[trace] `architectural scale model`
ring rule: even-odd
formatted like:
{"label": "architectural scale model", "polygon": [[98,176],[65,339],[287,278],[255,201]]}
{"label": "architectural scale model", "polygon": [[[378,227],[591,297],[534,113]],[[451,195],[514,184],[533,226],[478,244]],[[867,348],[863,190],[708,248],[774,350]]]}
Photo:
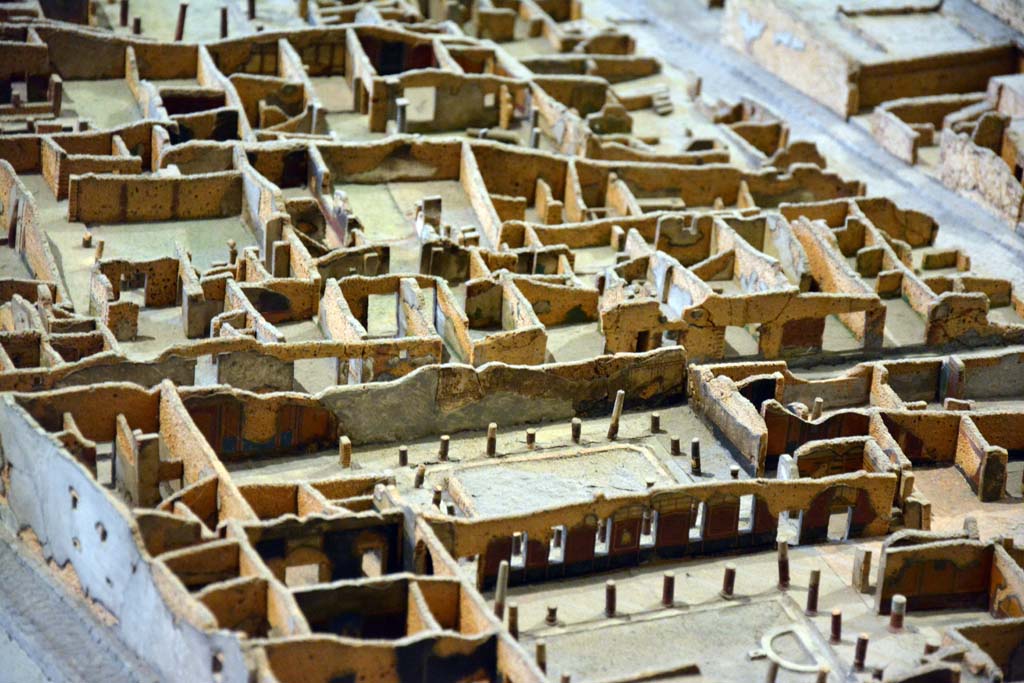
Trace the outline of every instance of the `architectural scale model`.
{"label": "architectural scale model", "polygon": [[191,0],[0,0],[0,681],[291,683],[844,683],[990,683],[1024,680],[1024,1],[996,0]]}

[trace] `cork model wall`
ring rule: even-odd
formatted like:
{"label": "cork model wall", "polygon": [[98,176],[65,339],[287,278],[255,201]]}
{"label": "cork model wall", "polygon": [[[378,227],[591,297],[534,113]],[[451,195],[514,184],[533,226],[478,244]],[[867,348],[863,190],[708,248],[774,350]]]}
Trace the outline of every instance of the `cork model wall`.
{"label": "cork model wall", "polygon": [[[17,654],[23,668],[0,668],[0,680],[332,683],[948,682],[1024,681],[1024,426],[1024,4],[1007,0],[197,0],[0,0],[0,634],[0,662]],[[38,570],[34,589],[18,590],[7,555]]]}

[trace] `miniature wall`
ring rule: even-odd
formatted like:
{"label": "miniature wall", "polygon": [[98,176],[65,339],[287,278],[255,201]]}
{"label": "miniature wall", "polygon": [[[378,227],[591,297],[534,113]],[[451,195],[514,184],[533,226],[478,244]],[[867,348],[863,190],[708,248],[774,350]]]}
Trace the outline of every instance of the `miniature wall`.
{"label": "miniature wall", "polygon": [[963,474],[981,501],[993,501],[1001,499],[1005,493],[1007,478],[1006,464],[1008,459],[1006,449],[991,444],[987,441],[970,416],[964,415],[961,419],[957,440],[955,462],[956,466]]}
{"label": "miniature wall", "polygon": [[[58,292],[55,300],[63,305],[70,306],[70,298],[50,247],[49,241],[39,223],[37,206],[34,198],[18,177],[13,168],[6,160],[0,158],[0,201],[4,202],[0,214],[6,227],[15,226],[14,247],[22,254],[34,277],[38,279],[55,283]],[[13,211],[18,211],[15,219]]]}
{"label": "miniature wall", "polygon": [[963,399],[1009,398],[1019,396],[1022,392],[1021,387],[1024,386],[1024,354],[1009,351],[977,357],[951,357],[949,365],[949,378],[947,382],[947,396]]}
{"label": "miniature wall", "polygon": [[359,247],[335,249],[315,259],[315,266],[323,281],[332,278],[340,278],[353,274],[372,276],[382,275],[389,272],[390,256],[390,249],[389,245],[373,244],[367,244]]}
{"label": "miniature wall", "polygon": [[63,429],[63,413],[71,413],[82,434],[89,439],[100,442],[114,441],[116,434],[116,419],[119,414],[125,415],[131,425],[148,433],[158,431],[158,417],[159,393],[156,389],[149,390],[130,384],[109,383],[100,386],[65,390],[49,393],[19,395],[17,403],[46,429],[55,432]]}
{"label": "miniature wall", "polygon": [[[376,565],[374,573],[381,575],[394,574],[403,571],[403,537],[402,512],[395,510],[381,512],[370,510],[346,515],[315,516],[303,520],[289,514],[264,524],[246,524],[242,532],[275,578],[283,582],[287,579],[287,568],[311,564],[318,565],[318,582],[325,583],[364,578],[364,555],[371,552]],[[258,490],[249,488],[254,494]]]}
{"label": "miniature wall", "polygon": [[934,145],[935,131],[943,129],[943,121],[946,116],[964,108],[984,102],[984,95],[980,93],[941,95],[917,97],[903,97],[887,101],[875,108],[870,121],[872,134],[885,149],[909,164],[916,164],[919,147]]}
{"label": "miniature wall", "polygon": [[267,322],[273,324],[292,321],[309,319],[316,313],[320,289],[319,280],[305,280],[296,278],[276,278],[240,283],[239,288]]}
{"label": "miniature wall", "polygon": [[940,609],[971,607],[985,608],[989,606],[990,574],[992,574],[994,547],[990,544],[975,540],[949,540],[898,547],[892,547],[899,537],[891,537],[883,546],[878,563],[875,605],[879,614],[889,614],[892,595],[899,594],[906,596],[909,610]]}
{"label": "miniature wall", "polygon": [[412,137],[395,136],[380,142],[358,143],[317,143],[317,148],[330,171],[335,184],[357,183],[410,182],[428,180],[454,180],[459,178],[463,143],[457,140],[428,140]]}
{"label": "miniature wall", "polygon": [[499,282],[483,279],[467,282],[466,309],[469,327],[475,329],[501,328],[482,339],[473,339],[471,362],[475,365],[496,361],[512,364],[536,365],[545,361],[546,337],[543,327],[529,302],[516,287],[512,279],[504,278]]}
{"label": "miniature wall", "polygon": [[[223,663],[219,680],[243,683],[249,678],[236,636],[213,632],[209,613],[197,606],[161,566],[142,551],[140,533],[127,508],[96,483],[91,474],[51,440],[15,402],[13,396],[6,396],[0,404],[0,431],[11,468],[11,481],[7,493],[9,506],[19,524],[31,528],[43,543],[43,554],[61,566],[71,563],[84,592],[115,616],[115,628],[128,647],[146,655],[146,659],[162,676],[186,676],[193,680],[214,682],[215,676],[210,664],[216,654]],[[154,639],[165,644],[163,648],[152,649]]]}
{"label": "miniature wall", "polygon": [[[137,156],[119,154],[118,145],[107,139],[105,145],[103,139],[75,138],[68,136],[62,144],[51,138],[44,138],[42,144],[42,169],[44,178],[58,200],[66,199],[68,195],[69,176],[90,173],[130,174],[140,174],[143,169],[143,159]],[[120,141],[121,148],[125,151],[124,142]]]}
{"label": "miniature wall", "polygon": [[230,82],[238,94],[246,119],[253,128],[261,128],[268,127],[262,119],[261,109],[267,105],[277,108],[287,117],[299,115],[304,110],[305,92],[302,84],[275,77],[245,74],[235,74],[230,77]]}
{"label": "miniature wall", "polygon": [[632,55],[570,54],[532,56],[521,58],[520,62],[534,73],[582,75],[587,72],[599,76],[612,83],[629,81],[654,75],[661,72],[661,65],[659,61],[651,57]]}
{"label": "miniature wall", "polygon": [[943,609],[972,606],[988,609],[995,618],[1024,616],[1024,571],[1003,545],[966,539],[911,542],[905,546],[898,536],[893,536],[884,544],[877,572],[876,608],[880,614],[888,614],[892,596],[898,593],[907,597],[909,609]]}
{"label": "miniature wall", "polygon": [[495,143],[474,141],[470,146],[481,176],[489,193],[514,197],[523,197],[532,205],[538,179],[542,178],[550,187],[554,197],[559,198],[565,194],[567,163],[565,159],[552,154],[536,151],[528,151]]}
{"label": "miniature wall", "polygon": [[56,296],[57,289],[55,283],[30,279],[0,278],[0,303],[9,303],[16,294],[30,302],[36,302],[39,298],[40,286],[49,292],[49,296],[52,301]]}
{"label": "miniature wall", "polygon": [[224,312],[211,321],[212,330],[215,335],[219,333],[222,328],[222,323],[234,320],[234,316],[240,316],[239,324],[231,323],[236,328],[251,328],[257,340],[265,342],[280,342],[284,340],[283,336],[275,326],[264,318],[259,310],[236,281],[228,280],[226,284],[224,303]]}
{"label": "miniature wall", "polygon": [[887,457],[871,436],[853,436],[814,440],[807,442],[795,449],[793,456],[799,476],[815,478],[838,474],[850,473],[862,470],[869,472],[889,471],[891,467]]}
{"label": "miniature wall", "polygon": [[[1024,189],[1001,157],[990,149],[975,144],[969,135],[944,129],[940,140],[942,165],[940,169],[942,182],[948,187],[965,193],[979,200],[991,208],[1011,226],[1016,226],[1022,218],[1022,207],[1024,203]],[[982,184],[976,181],[980,178],[986,179]]]}
{"label": "miniature wall", "polygon": [[[355,325],[344,323],[350,330],[346,332],[338,325],[344,322],[340,319],[332,324],[331,335],[337,338],[353,341],[366,331],[369,312],[369,297],[373,294],[398,294],[404,280],[422,290],[424,299],[416,304],[421,318],[428,323],[432,323],[434,332],[466,356],[471,358],[472,348],[466,314],[458,304],[451,290],[444,281],[425,275],[406,275],[383,275],[376,278],[356,278],[352,276],[341,281],[339,290],[344,296],[344,302],[338,302],[341,313],[354,317]],[[438,358],[439,348],[434,347],[434,340],[429,340],[427,352]],[[433,305],[430,311],[426,305],[433,290]],[[328,288],[324,293],[337,301],[337,296]],[[411,350],[411,340],[402,347]],[[336,312],[329,309],[333,316]]]}
{"label": "miniature wall", "polygon": [[[996,543],[993,554],[992,572],[989,589],[989,612],[998,619],[1008,618],[1017,619],[1024,617],[1024,572],[1018,560],[1019,553],[1012,554],[1002,545]],[[1011,540],[1009,547],[1013,546]]]}
{"label": "miniature wall", "polygon": [[655,212],[638,216],[607,218],[579,224],[565,224],[555,227],[547,227],[531,224],[542,244],[557,244],[564,243],[571,247],[606,246],[614,244],[611,238],[612,227],[616,225],[627,231],[635,230],[651,247],[663,252],[676,259],[683,265],[690,266],[707,258],[711,254],[712,221],[710,217],[704,218],[683,214]]}
{"label": "miniature wall", "polygon": [[471,638],[447,634],[439,635],[429,633],[411,636],[393,643],[366,642],[355,643],[336,637],[317,635],[301,639],[269,641],[264,648],[272,671],[282,680],[327,683],[349,677],[353,680],[374,680],[383,683],[401,683],[399,672],[409,665],[427,676],[436,676],[438,681],[465,677],[469,680],[492,680],[496,659],[496,635],[484,635]]}
{"label": "miniature wall", "polygon": [[278,394],[258,395],[240,391],[210,390],[196,388],[183,390],[183,402],[207,443],[211,444],[222,459],[229,460],[264,454],[279,455],[328,448],[337,445],[338,428],[333,415],[318,404],[317,400],[294,394]]}
{"label": "miniature wall", "polygon": [[1024,450],[1024,434],[1019,430],[1024,429],[1024,416],[1011,410],[1003,409],[1004,410],[978,411],[972,414],[971,418],[984,438],[992,444],[1004,448],[1016,457]]}
{"label": "miniature wall", "polygon": [[747,468],[759,476],[763,474],[767,454],[769,430],[765,420],[751,402],[740,394],[734,382],[726,376],[716,376],[709,370],[699,368],[693,371],[701,373],[690,380],[694,399],[703,414],[720,429],[747,464]]}
{"label": "miniature wall", "polygon": [[123,282],[136,283],[140,278],[144,280],[144,306],[149,307],[165,307],[175,305],[178,297],[177,283],[180,266],[177,258],[166,257],[141,261],[135,261],[124,259],[107,259],[99,263],[99,270],[110,280],[115,298],[119,298]]}
{"label": "miniature wall", "polygon": [[[204,45],[222,73],[229,75],[240,72],[253,74],[278,75],[279,42],[282,38],[303,37],[313,41],[326,38],[333,34],[328,32],[314,31],[292,34],[282,31],[267,31],[257,35],[250,35],[226,39]],[[344,42],[344,32],[335,32],[336,40]]]}
{"label": "miniature wall", "polygon": [[234,144],[207,140],[192,140],[164,148],[160,153],[157,168],[166,168],[174,164],[185,175],[225,171],[233,169]]}
{"label": "miniature wall", "polygon": [[949,464],[955,461],[956,454],[956,446],[960,425],[961,415],[955,412],[925,410],[884,410],[881,415],[886,427],[911,462],[933,464]]}
{"label": "miniature wall", "polygon": [[463,142],[460,164],[459,181],[470,202],[483,233],[486,237],[486,245],[496,248],[501,224],[501,218],[492,199],[469,142]]}
{"label": "miniature wall", "polygon": [[[174,79],[190,77],[195,74],[197,46],[193,44],[155,41],[151,39],[98,33],[90,28],[49,23],[40,23],[33,26],[47,47],[52,68],[67,80],[100,79],[116,79],[124,77],[125,49],[130,44],[137,53],[143,77],[158,80]],[[91,58],[83,61],[82,54],[88,54]]]}
{"label": "miniature wall", "polygon": [[[550,508],[525,514],[482,519],[427,514],[428,521],[454,558],[477,556],[477,585],[483,589],[494,584],[500,560],[511,560],[514,532],[525,537],[525,563],[511,572],[510,582],[521,583],[582,574],[636,564],[655,557],[674,558],[776,546],[778,515],[784,511],[804,510],[801,543],[825,540],[830,510],[838,506],[855,508],[850,536],[875,536],[888,532],[891,498],[895,490],[895,475],[858,473],[815,479],[721,482],[653,489],[643,494],[606,498],[599,493],[589,502]],[[549,557],[550,542],[558,528],[564,529],[562,561],[552,562]],[[739,518],[740,501],[743,496],[752,496],[753,522],[741,530]],[[598,554],[595,546],[607,543],[605,550]]]}
{"label": "miniature wall", "polygon": [[916,97],[949,93],[967,93],[984,91],[991,77],[1016,72],[1018,64],[1015,50],[1010,46],[996,45],[967,50],[954,51],[918,59],[894,60],[877,64],[861,64],[857,74],[858,99],[860,108],[869,108],[898,96],[907,97]]}
{"label": "miniature wall", "polygon": [[225,217],[240,214],[243,208],[242,174],[234,171],[189,176],[150,177],[89,174],[71,177],[69,191],[68,220],[89,223],[121,223],[141,221],[181,220]]}
{"label": "miniature wall", "polygon": [[514,280],[516,287],[530,303],[538,320],[546,326],[554,326],[566,324],[576,324],[598,320],[598,304],[599,296],[597,290],[593,288],[567,284],[554,283],[539,279],[521,277]]}
{"label": "miniature wall", "polygon": [[162,459],[181,461],[183,468],[183,480],[187,485],[195,484],[211,476],[217,477],[217,491],[216,491],[218,519],[255,520],[257,516],[240,492],[204,435],[200,425],[193,420],[177,391],[166,380],[161,387],[160,402],[160,415],[161,455]]}
{"label": "miniature wall", "polygon": [[862,364],[854,367],[840,377],[821,380],[805,380],[794,375],[787,369],[782,370],[784,376],[780,389],[776,394],[777,400],[784,405],[794,402],[800,402],[807,406],[813,406],[815,398],[821,397],[829,407],[853,407],[867,405],[870,399],[871,383],[873,368],[870,364]]}
{"label": "miniature wall", "polygon": [[1024,640],[1024,620],[1017,618],[1005,618],[989,623],[982,622],[958,625],[949,628],[945,635],[944,644],[963,644],[976,647],[991,661],[986,664],[984,673],[994,678],[998,675],[1004,680],[1014,680],[1020,678],[1022,673],[1020,663],[1021,645]]}
{"label": "miniature wall", "polygon": [[[432,69],[407,72],[398,77],[398,96],[402,96],[407,88],[431,88],[435,93],[430,111],[434,114],[429,120],[421,120],[410,114],[406,120],[406,132],[411,133],[421,133],[451,131],[461,131],[471,127],[486,128],[496,127],[499,122],[498,92],[502,86],[517,92],[527,87],[520,81],[491,75],[477,74],[465,74]],[[395,107],[393,99],[389,104],[389,110]]]}
{"label": "miniature wall", "polygon": [[193,383],[195,373],[195,361],[174,356],[161,360],[137,362],[128,360],[118,353],[111,351],[106,351],[82,358],[79,362],[61,364],[55,367],[36,369],[22,369],[15,372],[0,373],[0,387],[4,391],[34,391],[86,385],[109,381],[128,382],[145,387],[153,386],[166,377],[180,385]]}
{"label": "miniature wall", "polygon": [[336,279],[328,279],[325,286],[324,295],[321,300],[318,312],[318,324],[326,339],[353,342],[361,341],[365,334],[365,328],[353,314],[347,300],[342,292]]}
{"label": "miniature wall", "polygon": [[[558,363],[531,367],[490,364],[477,368],[461,365],[432,366],[419,369],[396,381],[352,387],[329,388],[317,396],[337,416],[340,431],[350,437],[354,444],[383,441],[407,441],[430,435],[485,428],[491,422],[507,425],[542,420],[568,419],[579,414],[599,414],[608,411],[617,389],[626,390],[628,403],[655,404],[685,395],[685,379],[682,348],[672,347],[645,354],[625,354],[613,357],[605,356],[576,363]],[[404,420],[396,420],[383,424],[372,416],[391,405],[419,405],[422,409],[408,414]]]}
{"label": "miniature wall", "polygon": [[839,312],[838,317],[854,336],[868,348],[877,348],[881,347],[886,310],[875,292],[871,291],[857,275],[855,271],[836,253],[834,239],[830,230],[819,222],[813,222],[801,216],[791,224],[793,232],[802,246],[807,257],[810,271],[822,291],[846,296],[873,299],[875,305],[870,313]]}

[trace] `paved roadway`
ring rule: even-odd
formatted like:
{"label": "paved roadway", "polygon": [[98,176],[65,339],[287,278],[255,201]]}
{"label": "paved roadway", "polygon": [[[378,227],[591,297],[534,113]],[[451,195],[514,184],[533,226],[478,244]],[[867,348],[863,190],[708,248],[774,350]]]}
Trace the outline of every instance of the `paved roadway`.
{"label": "paved roadway", "polygon": [[27,554],[5,527],[0,522],[0,683],[41,683],[48,680],[57,683],[152,683],[160,680],[148,670],[78,598],[72,595],[49,568],[38,559]]}

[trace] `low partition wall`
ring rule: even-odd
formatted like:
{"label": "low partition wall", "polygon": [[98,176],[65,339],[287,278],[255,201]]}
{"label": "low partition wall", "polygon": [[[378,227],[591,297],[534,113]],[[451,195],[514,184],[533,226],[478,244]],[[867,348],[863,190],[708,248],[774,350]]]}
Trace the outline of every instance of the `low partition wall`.
{"label": "low partition wall", "polygon": [[240,215],[243,207],[243,191],[242,174],[237,170],[188,176],[127,176],[111,174],[89,174],[71,177],[69,188],[68,220],[89,223],[119,223],[212,218]]}
{"label": "low partition wall", "polygon": [[[802,513],[801,542],[826,541],[831,510],[853,508],[850,537],[868,537],[888,533],[896,475],[857,473],[812,479],[732,481],[651,489],[643,494],[605,498],[602,494],[585,503],[550,508],[525,514],[479,519],[426,514],[426,518],[454,558],[477,558],[477,585],[483,589],[494,584],[501,560],[511,560],[514,533],[522,534],[525,559],[511,574],[510,581],[520,583],[584,574],[636,564],[653,558],[672,558],[775,547],[779,515]],[[744,527],[740,520],[741,497],[752,496],[752,520]],[[555,535],[562,539],[563,556],[553,563],[549,555],[550,542]]]}
{"label": "low partition wall", "polygon": [[876,608],[879,614],[890,613],[892,596],[899,594],[906,597],[908,609],[948,609],[958,607],[975,607],[988,610],[995,618],[1024,616],[1024,570],[1004,545],[963,538],[943,537],[931,542],[921,542],[903,535],[893,535],[883,546],[877,571]]}
{"label": "low partition wall", "polygon": [[[626,391],[628,405],[655,405],[685,398],[685,354],[681,348],[672,347],[647,353],[597,357],[586,361],[535,366],[512,366],[492,362],[479,368],[463,365],[432,365],[419,368],[397,380],[328,388],[314,398],[337,418],[338,432],[348,435],[354,445],[388,441],[409,441],[431,435],[486,428],[491,421],[506,425],[570,418],[574,416],[604,414],[610,410],[618,389]],[[262,348],[284,354],[290,345],[260,345],[250,339],[211,340],[200,353],[225,353],[250,348]],[[181,389],[186,404],[212,392],[241,403],[253,394],[224,387]],[[378,416],[389,410],[400,410],[404,418],[382,424]]]}
{"label": "low partition wall", "polygon": [[49,241],[39,223],[35,198],[20,180],[12,165],[0,157],[0,201],[3,205],[0,214],[5,226],[15,226],[15,242],[13,246],[22,256],[36,279],[55,283],[56,289],[55,301],[64,306],[71,307],[70,298],[50,247]]}

